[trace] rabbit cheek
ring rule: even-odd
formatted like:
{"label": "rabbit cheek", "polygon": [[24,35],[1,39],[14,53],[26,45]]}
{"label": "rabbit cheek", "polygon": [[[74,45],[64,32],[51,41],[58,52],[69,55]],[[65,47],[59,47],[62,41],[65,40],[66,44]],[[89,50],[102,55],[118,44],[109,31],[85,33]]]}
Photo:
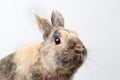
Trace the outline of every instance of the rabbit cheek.
{"label": "rabbit cheek", "polygon": [[55,51],[53,49],[49,49],[48,53],[42,54],[41,57],[42,55],[41,59],[43,63],[45,68],[49,70],[56,70],[57,67],[56,64]]}
{"label": "rabbit cheek", "polygon": [[62,52],[64,48],[62,44],[60,44],[54,47],[57,52],[61,53],[61,50]]}

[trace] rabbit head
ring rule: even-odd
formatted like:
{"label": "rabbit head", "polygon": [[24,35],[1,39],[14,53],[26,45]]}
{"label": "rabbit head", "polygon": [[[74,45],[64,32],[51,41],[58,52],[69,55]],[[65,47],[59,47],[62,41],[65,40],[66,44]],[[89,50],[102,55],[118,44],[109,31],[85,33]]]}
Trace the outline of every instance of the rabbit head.
{"label": "rabbit head", "polygon": [[81,42],[77,33],[71,30],[65,29],[64,26],[64,20],[62,15],[57,11],[53,11],[51,17],[51,23],[46,19],[41,16],[40,14],[36,13],[35,14],[36,19],[40,30],[43,34],[44,41],[41,44],[40,52],[41,58],[41,60],[45,68],[52,70],[67,70],[72,69],[70,70],[74,69],[75,70],[82,65],[85,60],[85,59],[87,55],[87,51],[82,42]]}

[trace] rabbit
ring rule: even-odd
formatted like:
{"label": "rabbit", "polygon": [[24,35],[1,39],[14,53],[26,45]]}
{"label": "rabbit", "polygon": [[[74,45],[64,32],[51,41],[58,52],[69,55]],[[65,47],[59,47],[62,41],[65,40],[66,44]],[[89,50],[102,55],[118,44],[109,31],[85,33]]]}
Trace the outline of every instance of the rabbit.
{"label": "rabbit", "polygon": [[64,28],[64,19],[61,13],[57,11],[52,11],[51,18],[51,24],[46,18],[42,17],[39,13],[34,12],[34,13],[36,20],[37,23],[39,27],[39,30],[42,32],[43,36],[43,42],[41,42],[39,41],[28,45],[12,53],[5,57],[0,60],[0,80],[72,80],[74,75],[79,67],[84,63],[87,57],[87,50],[79,38],[79,36],[76,32]]}

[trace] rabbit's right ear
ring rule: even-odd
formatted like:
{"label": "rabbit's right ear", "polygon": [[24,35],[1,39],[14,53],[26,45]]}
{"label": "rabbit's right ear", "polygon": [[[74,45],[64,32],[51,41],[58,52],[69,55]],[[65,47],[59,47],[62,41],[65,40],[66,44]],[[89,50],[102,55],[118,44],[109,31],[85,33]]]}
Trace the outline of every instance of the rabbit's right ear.
{"label": "rabbit's right ear", "polygon": [[41,16],[39,13],[35,12],[34,11],[35,18],[36,16],[37,23],[41,32],[43,33],[43,36],[44,40],[48,37],[52,30],[52,27],[49,21]]}

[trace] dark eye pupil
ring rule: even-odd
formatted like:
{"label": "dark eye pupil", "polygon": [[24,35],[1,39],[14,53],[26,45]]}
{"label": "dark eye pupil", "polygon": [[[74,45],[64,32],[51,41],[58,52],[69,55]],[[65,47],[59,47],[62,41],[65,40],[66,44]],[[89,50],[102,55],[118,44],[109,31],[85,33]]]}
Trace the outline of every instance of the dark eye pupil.
{"label": "dark eye pupil", "polygon": [[57,45],[61,43],[60,38],[56,37],[58,38],[55,38],[55,42]]}

